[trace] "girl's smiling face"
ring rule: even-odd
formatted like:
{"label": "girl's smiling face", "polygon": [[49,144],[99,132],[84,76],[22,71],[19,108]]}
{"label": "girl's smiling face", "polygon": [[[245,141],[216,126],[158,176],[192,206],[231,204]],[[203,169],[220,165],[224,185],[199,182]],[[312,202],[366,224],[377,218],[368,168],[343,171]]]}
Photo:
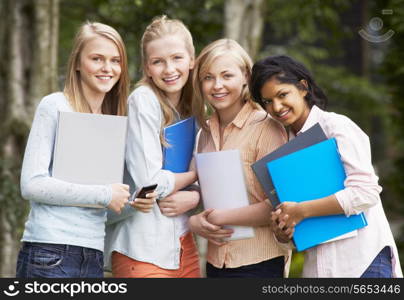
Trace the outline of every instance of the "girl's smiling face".
{"label": "girl's smiling face", "polygon": [[205,99],[217,110],[223,113],[224,112],[230,111],[238,112],[244,104],[241,98],[243,88],[246,84],[246,76],[239,67],[236,60],[231,56],[220,56],[214,60],[206,73],[202,77],[202,92]]}
{"label": "girl's smiling face", "polygon": [[275,78],[270,78],[262,87],[260,93],[266,109],[269,114],[275,119],[281,122],[285,126],[290,126],[296,134],[301,129],[306,121],[310,111],[308,104],[304,98],[307,93],[307,91],[299,89],[293,84],[281,83]]}
{"label": "girl's smiling face", "polygon": [[79,65],[77,69],[80,73],[80,77],[82,81],[83,91],[87,99],[92,99],[103,98],[107,92],[109,92],[118,81],[120,77],[122,67],[120,54],[117,46],[110,40],[103,37],[97,36],[86,43],[80,55]]}
{"label": "girl's smiling face", "polygon": [[152,79],[156,86],[162,90],[169,98],[178,100],[180,97],[182,89],[185,85],[188,79],[190,71],[194,65],[194,59],[188,51],[183,37],[179,35],[170,35],[151,41],[147,46],[146,51],[147,55],[146,70],[147,75]]}

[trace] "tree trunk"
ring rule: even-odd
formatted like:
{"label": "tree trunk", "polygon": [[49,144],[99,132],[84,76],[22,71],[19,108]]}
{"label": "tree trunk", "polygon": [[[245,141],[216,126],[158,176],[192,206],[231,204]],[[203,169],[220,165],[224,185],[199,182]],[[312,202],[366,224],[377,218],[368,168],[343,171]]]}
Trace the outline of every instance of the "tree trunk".
{"label": "tree trunk", "polygon": [[2,93],[0,93],[0,185],[0,277],[10,277],[15,276],[15,267],[19,244],[28,209],[28,203],[21,199],[19,185],[20,170],[27,137],[32,120],[34,111],[40,99],[45,95],[57,90],[57,52],[58,12],[59,0],[3,0],[0,5],[0,54],[2,58],[0,65],[0,86]]}
{"label": "tree trunk", "polygon": [[252,59],[255,59],[259,51],[261,44],[262,34],[264,22],[264,17],[265,0],[227,0],[225,3],[225,36],[238,41],[243,48],[249,53]]}
{"label": "tree trunk", "polygon": [[48,93],[57,89],[57,54],[58,26],[58,8],[57,4],[58,0],[42,0],[40,1],[36,1],[34,16],[35,28],[35,41],[33,41],[35,48],[39,50],[33,53],[33,62],[32,69],[42,75],[40,76],[30,76],[31,83],[30,96],[29,94],[30,111],[35,110],[36,107],[41,98]]}

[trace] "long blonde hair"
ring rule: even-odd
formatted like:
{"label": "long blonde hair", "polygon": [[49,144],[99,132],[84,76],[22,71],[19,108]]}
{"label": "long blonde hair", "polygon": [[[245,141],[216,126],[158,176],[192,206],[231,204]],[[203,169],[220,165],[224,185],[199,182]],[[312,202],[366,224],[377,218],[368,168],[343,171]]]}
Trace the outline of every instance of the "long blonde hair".
{"label": "long blonde hair", "polygon": [[[145,30],[141,39],[141,49],[142,77],[135,86],[148,85],[154,92],[156,94],[161,107],[164,119],[161,125],[161,129],[173,123],[175,116],[175,112],[166,95],[153,81],[147,74],[146,69],[148,57],[146,49],[148,44],[153,41],[169,35],[178,35],[182,37],[185,43],[185,46],[191,59],[195,59],[195,50],[191,33],[183,23],[182,21],[175,19],[169,19],[166,15],[155,17]],[[183,118],[191,116],[195,113],[192,109],[192,70],[190,70],[190,74],[186,83],[182,90],[180,99],[177,110]],[[164,145],[165,143],[161,134],[160,139]]]}
{"label": "long blonde hair", "polygon": [[106,38],[114,43],[117,47],[119,52],[120,58],[121,73],[118,81],[109,92],[106,93],[102,106],[102,113],[113,115],[126,115],[127,98],[129,91],[129,80],[127,56],[125,45],[119,33],[113,28],[107,25],[100,23],[88,21],[81,26],[76,35],[68,63],[66,79],[64,89],[64,93],[75,112],[82,112],[91,113],[91,109],[84,95],[81,80],[80,73],[77,69],[80,63],[80,56],[83,49],[87,42],[97,36]]}
{"label": "long blonde hair", "polygon": [[[235,40],[229,39],[219,39],[206,46],[201,52],[196,60],[193,74],[194,100],[193,98],[194,109],[198,111],[204,110],[206,105],[212,109],[207,101],[204,99],[202,91],[202,81],[215,59],[222,56],[230,56],[235,59],[235,61],[241,70],[246,76],[247,82],[249,81],[251,77],[252,61],[250,57],[247,53]],[[244,102],[250,102],[254,104],[254,107],[259,107],[253,102],[248,87],[248,83],[242,87],[241,98]],[[199,115],[196,117],[202,117],[197,121],[203,129],[207,131],[209,130],[204,115]]]}

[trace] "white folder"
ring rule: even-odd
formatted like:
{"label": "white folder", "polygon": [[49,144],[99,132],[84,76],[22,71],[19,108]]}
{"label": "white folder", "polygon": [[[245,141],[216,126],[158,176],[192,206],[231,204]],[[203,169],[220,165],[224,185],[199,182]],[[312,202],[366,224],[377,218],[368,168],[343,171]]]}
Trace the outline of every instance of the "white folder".
{"label": "white folder", "polygon": [[[54,150],[52,176],[58,179],[73,183],[101,185],[103,184],[122,183],[123,179],[125,150],[126,137],[127,133],[127,117],[123,116],[107,115],[72,112],[59,112],[58,117],[58,124]],[[100,206],[90,206],[93,207],[102,207]]]}
{"label": "white folder", "polygon": [[[216,152],[200,153],[195,155],[199,184],[201,188],[202,199],[205,209],[211,208],[218,209],[230,209],[242,207],[249,205],[248,195],[245,182],[244,173],[239,150],[228,150]],[[254,237],[254,228],[245,226],[224,226],[235,230],[229,240],[236,240]]]}

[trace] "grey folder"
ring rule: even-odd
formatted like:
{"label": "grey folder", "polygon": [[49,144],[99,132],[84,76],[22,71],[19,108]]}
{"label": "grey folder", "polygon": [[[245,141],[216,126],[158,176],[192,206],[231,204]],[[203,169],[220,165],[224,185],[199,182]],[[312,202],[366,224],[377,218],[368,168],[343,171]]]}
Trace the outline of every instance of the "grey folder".
{"label": "grey folder", "polygon": [[286,155],[305,148],[312,145],[316,144],[327,139],[327,137],[318,122],[316,124],[304,132],[303,132],[290,141],[251,165],[253,170],[265,193],[275,208],[280,202],[277,195],[271,178],[268,171],[266,164],[269,162]]}
{"label": "grey folder", "polygon": [[[211,208],[220,209],[230,209],[248,206],[249,202],[247,190],[245,182],[243,167],[240,156],[240,150],[230,150],[213,152],[199,153],[195,155],[199,184],[201,188],[202,199],[205,209]],[[225,226],[223,227],[235,229],[232,235],[228,240],[236,240],[250,238],[254,237],[254,228],[246,226]]]}
{"label": "grey folder", "polygon": [[127,117],[121,116],[95,114],[71,112],[59,112],[58,117],[58,124],[54,151],[52,177],[73,183],[84,184],[103,184],[122,183],[123,178],[124,166],[125,147],[127,131]]}

